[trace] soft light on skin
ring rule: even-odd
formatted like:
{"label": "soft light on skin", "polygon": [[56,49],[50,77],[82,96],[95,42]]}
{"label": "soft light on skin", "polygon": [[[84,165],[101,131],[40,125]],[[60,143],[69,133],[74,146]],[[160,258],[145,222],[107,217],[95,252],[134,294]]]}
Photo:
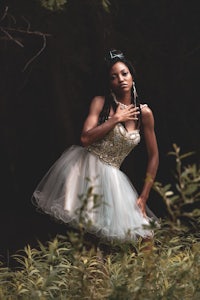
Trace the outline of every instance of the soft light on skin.
{"label": "soft light on skin", "polygon": [[112,67],[110,71],[110,86],[113,91],[118,99],[119,101],[124,94],[128,94],[126,95],[129,96],[129,103],[126,104],[130,104],[130,98],[131,90],[133,83],[133,78],[127,66],[122,62],[116,62]]}

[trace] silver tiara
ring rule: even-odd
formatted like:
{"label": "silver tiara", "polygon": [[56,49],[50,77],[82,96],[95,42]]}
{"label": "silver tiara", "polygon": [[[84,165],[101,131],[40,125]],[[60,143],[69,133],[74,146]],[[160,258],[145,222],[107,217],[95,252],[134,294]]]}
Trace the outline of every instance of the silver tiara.
{"label": "silver tiara", "polygon": [[120,59],[124,59],[124,57],[123,53],[115,54],[112,53],[112,51],[109,51],[110,55],[111,60],[112,59],[116,58],[116,57]]}

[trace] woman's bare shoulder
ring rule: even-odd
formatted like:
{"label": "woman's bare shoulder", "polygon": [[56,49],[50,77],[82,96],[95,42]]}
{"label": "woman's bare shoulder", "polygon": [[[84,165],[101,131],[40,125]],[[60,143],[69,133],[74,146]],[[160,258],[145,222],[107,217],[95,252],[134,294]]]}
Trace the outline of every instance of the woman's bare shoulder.
{"label": "woman's bare shoulder", "polygon": [[94,96],[91,102],[91,103],[104,104],[105,101],[105,97],[103,96]]}
{"label": "woman's bare shoulder", "polygon": [[149,106],[146,104],[142,104],[140,105],[142,113],[142,117],[143,123],[144,123],[148,122],[152,120],[153,122],[153,113]]}
{"label": "woman's bare shoulder", "polygon": [[102,110],[103,106],[104,106],[105,98],[104,96],[97,96],[93,97],[93,98],[91,102],[90,109],[91,110]]}
{"label": "woman's bare shoulder", "polygon": [[143,116],[144,115],[151,115],[152,113],[152,111],[149,106],[145,103],[146,104],[140,104],[140,107],[142,111]]}

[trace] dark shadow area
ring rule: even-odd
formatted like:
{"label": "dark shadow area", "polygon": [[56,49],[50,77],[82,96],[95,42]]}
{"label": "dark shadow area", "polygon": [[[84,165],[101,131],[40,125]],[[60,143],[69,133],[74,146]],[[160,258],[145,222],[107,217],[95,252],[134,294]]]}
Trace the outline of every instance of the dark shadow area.
{"label": "dark shadow area", "polygon": [[[199,14],[196,6],[180,1],[173,3],[166,1],[111,1],[110,12],[106,12],[98,1],[68,1],[65,11],[51,12],[41,8],[38,4],[27,4],[25,0],[17,3],[8,0],[9,13],[16,18],[15,24],[10,17],[5,17],[0,24],[5,27],[27,28],[23,16],[29,21],[33,31],[49,33],[44,51],[23,71],[25,65],[44,44],[41,36],[12,31],[12,36],[23,44],[23,49],[1,31],[0,36],[0,124],[1,144],[0,151],[1,179],[1,208],[0,212],[1,228],[1,254],[5,257],[24,247],[27,243],[36,244],[37,239],[45,241],[58,233],[65,234],[67,226],[56,223],[47,216],[37,213],[31,202],[31,195],[38,182],[52,164],[68,146],[79,143],[80,132],[92,97],[102,92],[102,83],[99,76],[105,50],[112,48],[119,48],[133,61],[137,74],[136,82],[139,95],[142,103],[148,103],[154,113],[156,130],[160,154],[160,163],[157,180],[166,183],[172,180],[172,173],[175,163],[167,154],[172,148],[173,142],[181,147],[182,152],[195,151],[196,155],[190,160],[199,164],[200,141],[199,136],[199,77],[198,72],[200,68],[199,33]],[[143,183],[146,163],[146,150],[143,139],[140,144],[123,164],[122,169],[129,177],[139,191]],[[149,207],[159,216],[165,215],[165,208],[160,198],[153,191],[149,200]],[[1,16],[6,8],[1,7]]]}

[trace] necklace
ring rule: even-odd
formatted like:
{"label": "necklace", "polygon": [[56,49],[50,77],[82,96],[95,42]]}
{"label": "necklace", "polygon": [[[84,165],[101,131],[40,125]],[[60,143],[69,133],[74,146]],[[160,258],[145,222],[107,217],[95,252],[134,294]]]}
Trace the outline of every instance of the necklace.
{"label": "necklace", "polygon": [[128,107],[130,105],[126,105],[118,101],[117,101],[116,97],[114,93],[112,93],[113,99],[116,104],[116,105],[120,105],[121,109],[124,109]]}

